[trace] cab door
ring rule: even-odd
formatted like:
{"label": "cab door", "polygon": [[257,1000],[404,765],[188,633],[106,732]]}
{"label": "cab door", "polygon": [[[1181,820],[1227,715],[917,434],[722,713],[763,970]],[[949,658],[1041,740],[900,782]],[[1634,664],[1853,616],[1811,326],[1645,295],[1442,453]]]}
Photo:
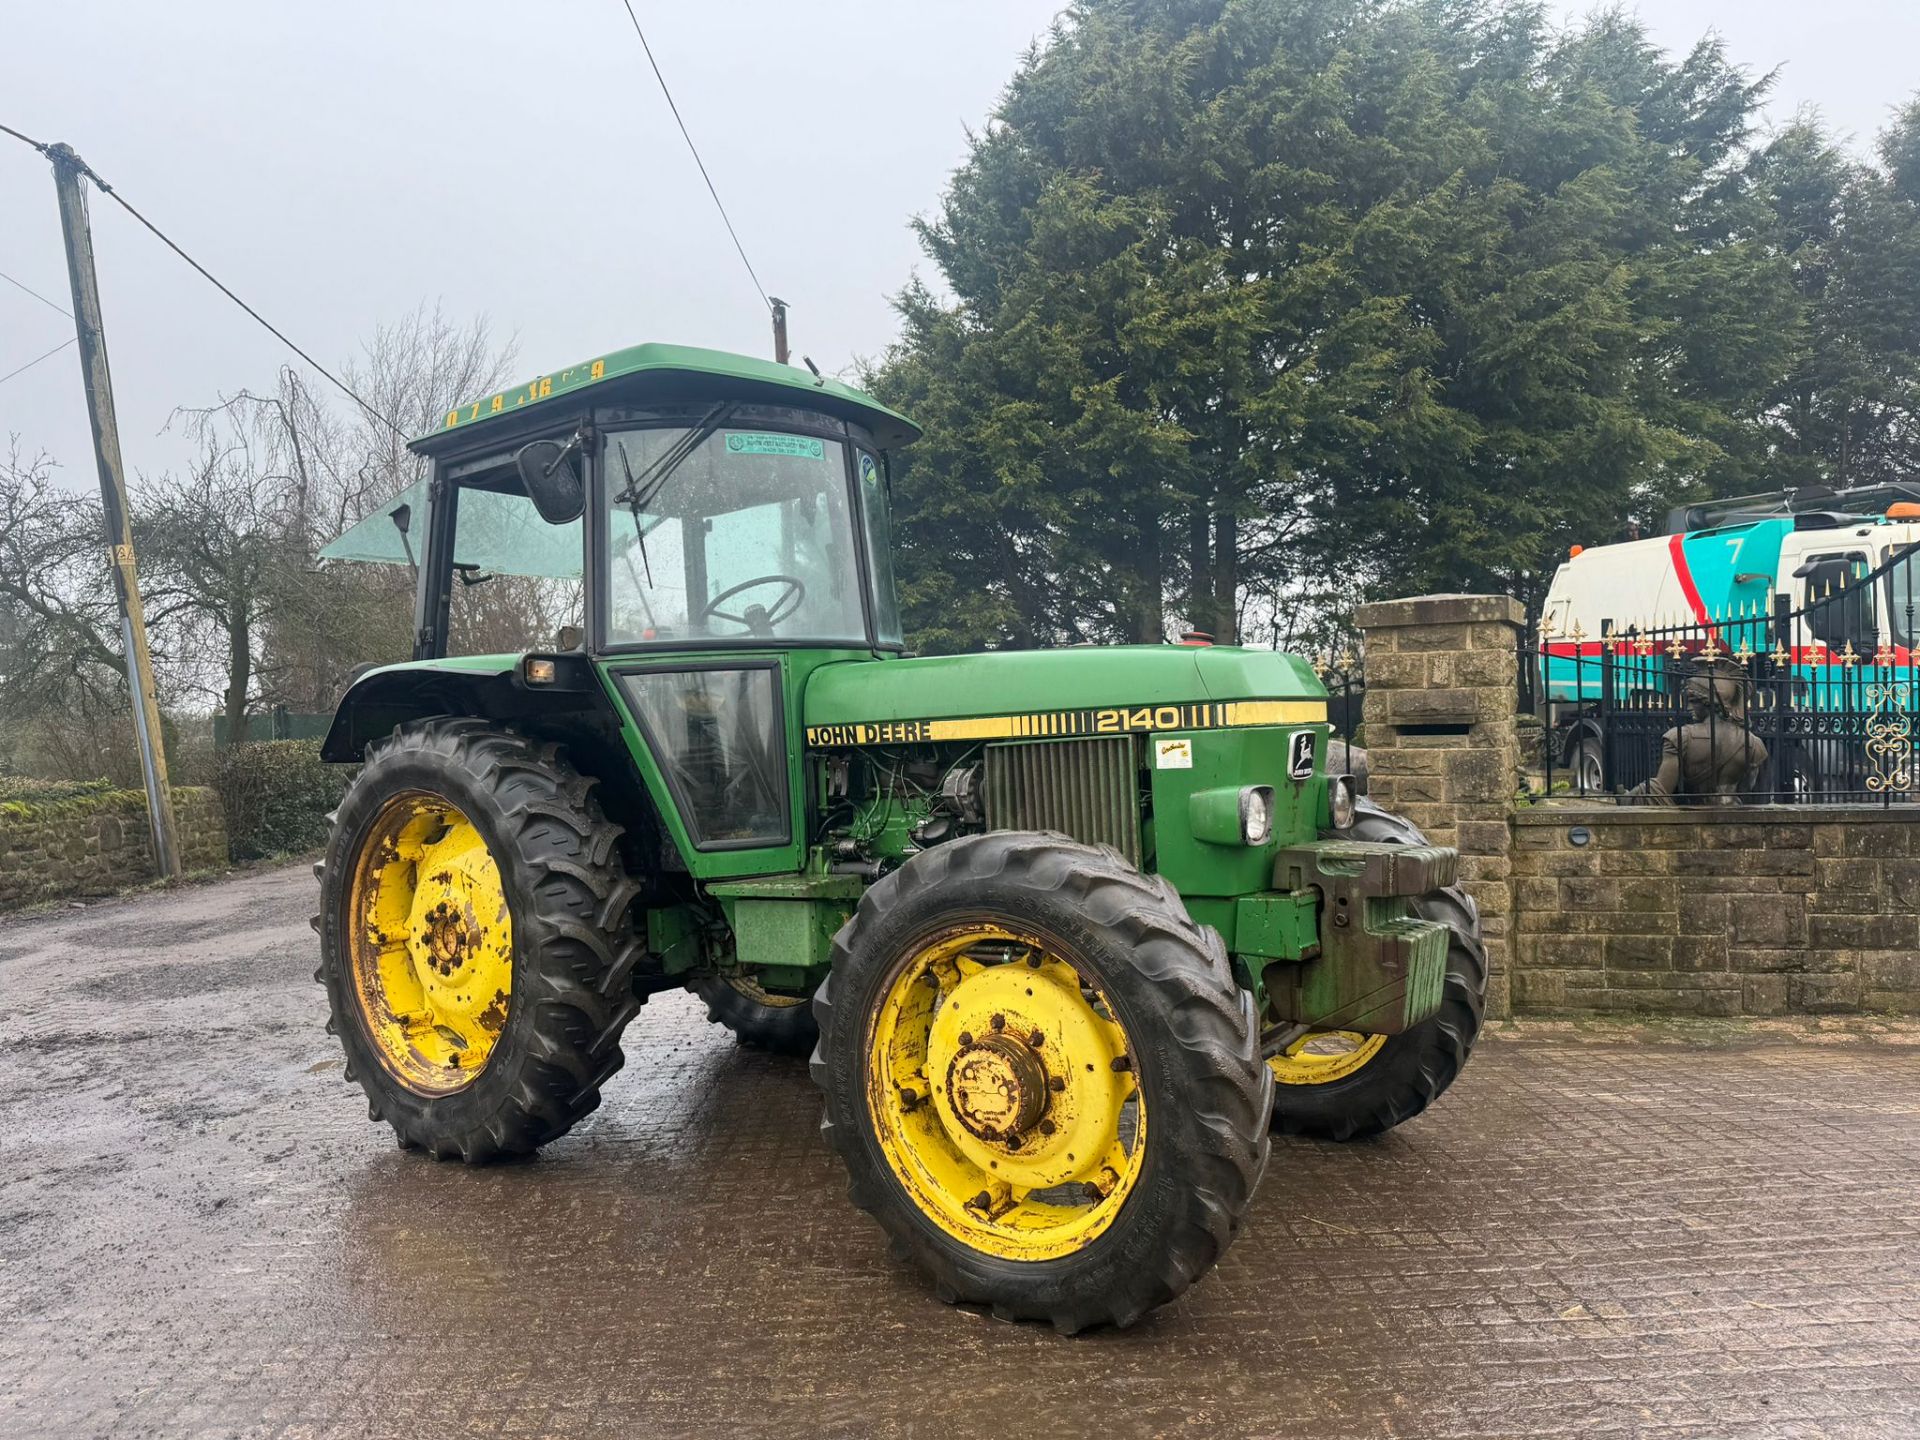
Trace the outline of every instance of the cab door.
{"label": "cab door", "polygon": [[853,476],[844,424],[800,413],[735,405],[708,409],[696,424],[654,423],[648,415],[604,430],[599,469],[605,530],[595,548],[606,559],[599,582],[597,652],[608,689],[627,718],[628,745],[685,868],[700,881],[774,874],[803,868],[810,811],[798,727],[803,683],[816,665],[871,653],[872,635],[854,526]]}

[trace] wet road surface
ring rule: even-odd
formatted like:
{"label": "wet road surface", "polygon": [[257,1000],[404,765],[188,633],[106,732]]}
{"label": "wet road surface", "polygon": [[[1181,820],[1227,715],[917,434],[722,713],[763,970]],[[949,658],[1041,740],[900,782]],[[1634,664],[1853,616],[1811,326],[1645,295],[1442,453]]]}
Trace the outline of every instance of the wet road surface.
{"label": "wet road surface", "polygon": [[1135,1331],[1066,1338],[939,1305],[846,1201],[803,1064],[740,1050],[682,994],[655,999],[627,1035],[628,1064],[588,1123],[531,1162],[471,1170],[399,1151],[343,1077],[312,971],[314,882],[296,868],[0,924],[0,1436],[955,1435],[1497,1436],[1920,1436],[1920,1050],[1861,1042],[1720,1049],[1531,1038],[1491,1040],[1433,1113],[1372,1145],[1279,1142],[1247,1230],[1211,1277]]}

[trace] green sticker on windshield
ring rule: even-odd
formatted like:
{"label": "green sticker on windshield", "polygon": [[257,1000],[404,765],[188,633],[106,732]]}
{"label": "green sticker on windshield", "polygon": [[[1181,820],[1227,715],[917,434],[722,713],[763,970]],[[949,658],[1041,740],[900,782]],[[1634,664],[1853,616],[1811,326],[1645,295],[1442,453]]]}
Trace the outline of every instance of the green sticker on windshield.
{"label": "green sticker on windshield", "polygon": [[726,448],[729,453],[785,456],[818,460],[824,458],[824,441],[817,438],[775,433],[738,432],[726,434],[725,439]]}

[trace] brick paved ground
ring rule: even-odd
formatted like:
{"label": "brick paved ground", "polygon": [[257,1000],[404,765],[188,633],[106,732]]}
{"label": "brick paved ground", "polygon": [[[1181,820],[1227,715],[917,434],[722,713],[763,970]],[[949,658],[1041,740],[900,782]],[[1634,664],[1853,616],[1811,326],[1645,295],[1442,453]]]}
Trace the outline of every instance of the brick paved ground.
{"label": "brick paved ground", "polygon": [[601,1113],[534,1163],[470,1171],[399,1152],[344,1083],[311,983],[310,879],[288,869],[221,886],[0,924],[0,1435],[1019,1435],[1605,1436],[1920,1435],[1920,1049],[1869,1043],[1706,1049],[1547,1038],[1491,1041],[1436,1111],[1376,1145],[1279,1147],[1247,1232],[1212,1277],[1140,1329],[1068,1340],[938,1305],[845,1201],[802,1066],[740,1052],[681,996],[649,1005]]}

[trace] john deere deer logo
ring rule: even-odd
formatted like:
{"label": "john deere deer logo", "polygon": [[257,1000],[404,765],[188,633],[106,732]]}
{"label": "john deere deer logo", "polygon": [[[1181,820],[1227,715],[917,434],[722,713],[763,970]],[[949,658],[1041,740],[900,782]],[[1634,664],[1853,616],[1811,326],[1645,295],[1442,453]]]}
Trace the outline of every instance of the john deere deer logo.
{"label": "john deere deer logo", "polygon": [[1289,777],[1297,782],[1313,778],[1316,735],[1311,731],[1298,731],[1292,735],[1290,740]]}

